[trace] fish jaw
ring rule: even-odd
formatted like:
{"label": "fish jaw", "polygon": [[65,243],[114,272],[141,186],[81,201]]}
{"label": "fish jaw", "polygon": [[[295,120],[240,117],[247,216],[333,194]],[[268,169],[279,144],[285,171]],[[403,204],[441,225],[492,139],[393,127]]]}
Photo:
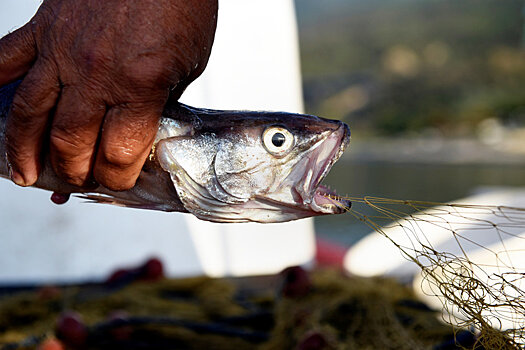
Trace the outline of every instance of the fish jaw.
{"label": "fish jaw", "polygon": [[289,203],[290,206],[295,208],[297,219],[304,217],[345,213],[351,206],[351,202],[342,198],[329,188],[321,183],[335,163],[341,156],[348,145],[350,140],[350,130],[346,124],[340,123],[339,127],[332,131],[327,131],[327,135],[315,146],[311,152],[301,159],[287,178],[287,181],[281,185],[282,191],[273,194],[271,198],[282,203]]}
{"label": "fish jaw", "polygon": [[315,162],[315,167],[318,169],[315,181],[311,182],[309,190],[309,199],[310,207],[313,211],[325,214],[338,214],[345,213],[351,206],[351,202],[338,196],[337,193],[321,183],[335,163],[342,155],[349,143],[350,139],[350,130],[346,124],[341,123],[341,126],[329,136],[322,147],[325,147],[327,150],[323,152],[318,152]]}

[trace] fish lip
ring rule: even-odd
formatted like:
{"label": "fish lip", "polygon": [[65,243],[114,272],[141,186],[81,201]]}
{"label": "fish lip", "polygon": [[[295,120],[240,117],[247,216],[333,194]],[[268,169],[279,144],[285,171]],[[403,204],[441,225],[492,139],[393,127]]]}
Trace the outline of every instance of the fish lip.
{"label": "fish lip", "polygon": [[[307,193],[303,202],[309,209],[322,215],[325,214],[340,214],[346,212],[351,206],[351,201],[345,199],[339,196],[336,192],[321,184],[333,166],[342,155],[345,150],[348,146],[350,141],[350,132],[349,128],[346,124],[341,122],[339,127],[331,132],[319,148],[328,147],[325,143],[336,138],[336,144],[330,152],[328,156],[321,160],[317,159],[314,167],[319,170],[315,171],[315,180],[310,182],[310,188]],[[321,151],[318,151],[317,157],[319,157]],[[301,195],[299,190],[297,194]]]}
{"label": "fish lip", "polygon": [[347,212],[351,208],[352,204],[350,200],[340,197],[337,193],[326,186],[321,184],[315,189],[314,197],[311,205],[321,212],[328,214],[341,214]]}

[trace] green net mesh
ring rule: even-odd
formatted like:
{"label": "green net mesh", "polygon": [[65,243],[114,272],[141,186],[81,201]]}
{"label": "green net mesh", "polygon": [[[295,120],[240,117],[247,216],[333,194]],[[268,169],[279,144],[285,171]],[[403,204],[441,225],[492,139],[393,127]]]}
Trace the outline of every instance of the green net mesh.
{"label": "green net mesh", "polygon": [[345,197],[353,202],[352,208],[345,208],[356,218],[369,226],[393,244],[405,258],[417,265],[421,269],[414,282],[415,286],[436,303],[442,304],[444,321],[463,329],[470,329],[480,336],[480,344],[489,349],[496,349],[509,347],[522,348],[525,344],[525,209],[510,207],[453,203],[449,204],[368,197],[362,198]]}

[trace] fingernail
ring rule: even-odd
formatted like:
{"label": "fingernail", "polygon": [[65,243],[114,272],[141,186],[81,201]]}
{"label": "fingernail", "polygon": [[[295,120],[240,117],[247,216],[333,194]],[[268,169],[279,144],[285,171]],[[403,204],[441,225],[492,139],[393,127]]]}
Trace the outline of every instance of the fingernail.
{"label": "fingernail", "polygon": [[25,181],[21,174],[16,171],[12,170],[11,171],[11,178],[14,183],[20,186],[25,186]]}

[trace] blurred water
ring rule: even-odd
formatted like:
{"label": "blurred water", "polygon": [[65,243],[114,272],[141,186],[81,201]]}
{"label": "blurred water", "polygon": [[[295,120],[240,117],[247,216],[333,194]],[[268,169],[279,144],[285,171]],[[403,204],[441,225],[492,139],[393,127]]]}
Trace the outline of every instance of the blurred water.
{"label": "blurred water", "polygon": [[[371,196],[399,199],[445,202],[468,196],[481,187],[490,186],[525,186],[525,163],[517,164],[485,164],[405,163],[382,161],[370,162],[352,159],[341,159],[334,167],[323,183],[328,184],[340,194],[354,197]],[[346,246],[350,245],[371,231],[366,225],[356,220],[349,214],[316,218],[315,225],[319,236],[335,241]]]}

